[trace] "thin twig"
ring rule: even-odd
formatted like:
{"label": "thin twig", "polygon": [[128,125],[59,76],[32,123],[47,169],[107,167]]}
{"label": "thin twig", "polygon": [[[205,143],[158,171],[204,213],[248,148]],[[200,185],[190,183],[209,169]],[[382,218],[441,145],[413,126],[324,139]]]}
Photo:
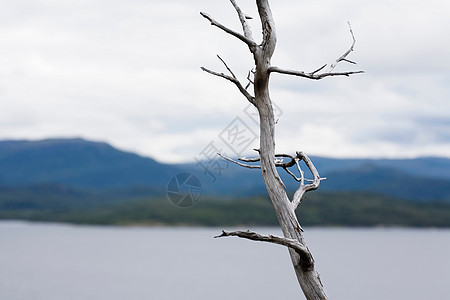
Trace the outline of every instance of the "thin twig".
{"label": "thin twig", "polygon": [[354,71],[344,72],[318,73],[318,74],[313,72],[309,73],[305,73],[304,71],[300,71],[284,69],[279,68],[279,67],[272,66],[270,67],[269,67],[268,71],[272,73],[277,73],[296,76],[315,80],[319,80],[325,78],[325,77],[336,76],[349,76],[355,74],[364,73],[364,71]]}
{"label": "thin twig", "polygon": [[220,153],[217,153],[219,156],[226,160],[234,163],[238,165],[243,167],[248,168],[256,169],[261,168],[259,165],[252,165],[244,164],[242,163],[225,156]]}
{"label": "thin twig", "polygon": [[285,167],[286,168],[282,168],[297,181],[301,181],[301,178],[296,177],[296,175],[287,168]]}
{"label": "thin twig", "polygon": [[248,73],[247,77],[248,83],[245,88],[247,90],[248,88],[251,84],[254,85],[254,82],[251,80],[250,75],[251,73],[252,75],[251,69]]}
{"label": "thin twig", "polygon": [[231,74],[233,78],[237,79],[235,75],[232,70],[231,70],[223,59],[218,55],[217,56],[218,58],[223,64],[230,73]]}
{"label": "thin twig", "polygon": [[353,51],[356,40],[352,29],[350,23],[348,23],[350,32],[352,37],[352,43],[350,48],[341,56],[332,63],[326,72],[318,73],[328,65],[326,64],[312,72],[306,73],[308,72],[285,69],[273,66],[269,67],[268,71],[270,72],[296,76],[315,80],[319,80],[326,77],[337,76],[347,76],[347,77],[351,75],[364,73],[364,71],[357,71],[337,72],[333,72],[334,68],[340,63],[338,62],[344,61],[352,64],[356,64],[356,62],[350,60],[346,57]]}
{"label": "thin twig", "polygon": [[310,73],[313,74],[314,74],[320,71],[326,67],[327,65],[328,64],[324,64],[324,65],[312,72]]}
{"label": "thin twig", "polygon": [[203,12],[200,12],[201,15],[209,21],[210,21],[211,25],[215,26],[221,29],[227,33],[237,38],[247,44],[251,51],[253,49],[252,53],[257,47],[257,44],[251,39],[239,33],[232,30],[213,19],[212,17],[207,14]]}
{"label": "thin twig", "polygon": [[233,77],[235,75],[230,71],[232,70],[228,70],[234,75],[232,76],[226,75],[226,74],[213,71],[204,67],[201,67],[202,70],[206,72],[216,76],[221,77],[233,83],[237,86],[239,90],[247,99],[250,103],[255,104],[255,98],[245,89],[237,78]]}
{"label": "thin twig", "polygon": [[353,31],[349,22],[348,21],[349,30],[351,34],[352,38],[352,44],[350,48],[332,64],[331,64],[329,69],[328,69],[327,73],[331,73],[334,69],[341,61],[345,61],[349,62],[353,64],[357,64],[354,62],[346,59],[346,57],[353,51],[356,41]]}

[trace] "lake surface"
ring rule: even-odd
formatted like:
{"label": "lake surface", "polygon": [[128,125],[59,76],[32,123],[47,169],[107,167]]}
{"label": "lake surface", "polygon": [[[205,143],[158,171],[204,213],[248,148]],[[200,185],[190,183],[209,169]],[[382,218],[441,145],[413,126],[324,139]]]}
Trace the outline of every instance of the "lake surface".
{"label": "lake surface", "polygon": [[[222,230],[218,228],[123,227],[77,226],[69,225],[2,221],[0,225],[0,299],[16,300],[21,299],[45,300],[96,299],[163,299],[227,300],[234,299],[304,299],[295,277],[287,250],[282,246],[245,240],[233,237],[214,239]],[[343,300],[397,300],[450,299],[450,230],[424,229],[369,229],[305,228],[306,239],[316,261],[317,268],[330,299]],[[251,228],[263,234],[270,233],[279,234],[278,228]]]}

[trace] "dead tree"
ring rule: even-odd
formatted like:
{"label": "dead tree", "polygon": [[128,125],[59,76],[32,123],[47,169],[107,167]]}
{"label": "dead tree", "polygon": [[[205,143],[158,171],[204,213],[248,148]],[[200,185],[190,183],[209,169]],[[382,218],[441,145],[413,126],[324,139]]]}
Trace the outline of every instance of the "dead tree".
{"label": "dead tree", "polygon": [[[316,80],[331,76],[348,76],[353,74],[362,73],[362,71],[340,72],[333,72],[336,65],[343,61],[354,63],[346,58],[353,49],[355,41],[351,27],[350,32],[354,41],[350,48],[330,66],[324,65],[311,72],[298,71],[280,68],[271,65],[271,58],[274,52],[277,40],[274,21],[268,0],[255,0],[262,28],[262,41],[259,45],[254,39],[248,21],[250,17],[246,16],[234,0],[230,0],[238,15],[243,30],[243,34],[230,29],[217,21],[207,14],[202,12],[200,14],[214,26],[245,43],[253,55],[255,66],[247,78],[249,82],[244,86],[224,61],[219,57],[230,75],[204,68],[202,70],[211,74],[225,79],[233,83],[251,104],[258,110],[260,122],[260,148],[256,150],[260,156],[252,159],[242,158],[237,161],[224,157],[224,158],[244,167],[251,168],[260,168],[268,194],[272,202],[282,230],[284,237],[279,237],[271,235],[265,236],[249,231],[222,232],[218,237],[233,236],[254,240],[280,244],[288,247],[297,278],[305,296],[309,300],[327,299],[318,273],[315,269],[314,259],[306,244],[303,234],[303,230],[298,221],[295,211],[301,202],[304,194],[318,188],[321,178],[309,157],[304,152],[298,152],[294,155],[275,153],[275,124],[273,108],[269,93],[269,78],[272,73],[276,73],[296,76]],[[277,167],[281,168],[299,182],[299,186],[291,200],[288,196],[286,188],[277,171]],[[314,177],[310,180],[306,179],[299,164],[303,161]],[[298,175],[291,171],[291,166],[298,170]],[[253,84],[253,94],[247,89]]]}

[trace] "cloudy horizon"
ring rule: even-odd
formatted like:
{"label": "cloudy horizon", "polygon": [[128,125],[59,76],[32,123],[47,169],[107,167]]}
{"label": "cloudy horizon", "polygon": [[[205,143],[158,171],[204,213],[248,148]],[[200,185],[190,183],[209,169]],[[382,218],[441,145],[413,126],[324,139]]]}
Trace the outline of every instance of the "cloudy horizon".
{"label": "cloudy horizon", "polygon": [[[229,0],[161,1],[130,0],[126,2],[101,0],[89,1],[16,0],[0,3],[0,139],[33,139],[81,137],[90,140],[107,142],[120,149],[134,152],[165,162],[192,162],[212,141],[225,152],[232,152],[223,140],[223,133],[237,118],[252,130],[257,132],[257,125],[252,118],[246,101],[233,84],[200,71],[201,65],[220,72],[226,71],[216,55],[220,55],[244,83],[248,71],[253,67],[251,54],[243,43],[213,27],[198,12],[205,11],[221,23],[240,31],[239,21]],[[277,74],[271,76],[271,97],[280,110],[276,136],[277,151],[286,153],[301,150],[313,155],[348,158],[411,158],[421,156],[450,157],[450,42],[447,37],[450,26],[450,4],[442,1],[379,1],[371,3],[351,0],[338,1],[278,0],[271,3],[279,41],[271,64],[284,68],[311,71],[326,63],[331,63],[352,45],[347,21],[351,23],[357,42],[349,58],[358,64],[341,64],[337,70],[364,70],[365,74],[314,81]],[[246,13],[254,17],[250,24],[256,37],[261,36],[254,1],[240,0],[239,4]],[[241,154],[249,154],[259,143],[252,140]]]}

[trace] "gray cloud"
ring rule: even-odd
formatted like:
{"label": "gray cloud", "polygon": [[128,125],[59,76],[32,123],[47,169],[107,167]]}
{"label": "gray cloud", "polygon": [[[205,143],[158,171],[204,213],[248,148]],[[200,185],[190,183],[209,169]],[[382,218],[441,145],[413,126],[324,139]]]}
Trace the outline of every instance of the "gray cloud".
{"label": "gray cloud", "polygon": [[429,135],[432,141],[438,143],[450,143],[450,117],[438,117],[422,116],[415,119],[417,126]]}
{"label": "gray cloud", "polygon": [[[111,142],[116,146],[168,161],[191,159],[246,107],[245,100],[230,83],[201,72],[199,66],[225,71],[215,55],[220,54],[243,80],[252,66],[250,54],[243,44],[209,25],[199,14],[200,10],[206,11],[222,22],[237,30],[241,27],[229,1],[156,1],[69,1],[17,0],[0,2],[0,138],[39,138],[59,136],[77,136]],[[273,63],[282,67],[311,71],[324,63],[330,63],[350,46],[351,39],[346,22],[350,20],[358,42],[351,58],[358,62],[356,68],[365,70],[367,74],[348,78],[331,78],[318,82],[275,75],[271,83],[273,100],[285,111],[278,124],[277,145],[286,152],[302,149],[314,154],[343,156],[387,156],[441,155],[450,156],[450,86],[450,44],[447,35],[450,30],[449,3],[441,0],[397,2],[387,1],[365,2],[353,0],[338,1],[325,0],[318,3],[314,1],[272,0],[272,8],[276,21],[279,41]],[[256,16],[253,1],[241,1],[243,9],[251,15]],[[255,35],[260,36],[256,17],[251,23]],[[341,65],[340,70],[353,69],[353,65]]]}

